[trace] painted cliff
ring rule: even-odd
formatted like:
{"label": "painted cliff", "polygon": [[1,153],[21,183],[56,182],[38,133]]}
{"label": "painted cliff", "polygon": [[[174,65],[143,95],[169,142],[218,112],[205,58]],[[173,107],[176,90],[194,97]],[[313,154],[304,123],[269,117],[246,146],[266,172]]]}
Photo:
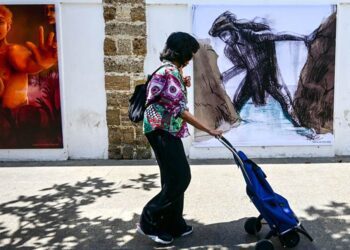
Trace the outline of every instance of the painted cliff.
{"label": "painted cliff", "polygon": [[315,30],[311,36],[311,40],[309,43],[309,52],[307,60],[301,72],[297,89],[294,96],[294,111],[302,126],[315,129],[317,133],[321,134],[331,132],[333,131],[333,118],[334,96],[334,81],[335,59],[336,18],[336,13],[333,13]]}
{"label": "painted cliff", "polygon": [[[194,57],[194,103],[195,108],[194,110],[195,116],[201,121],[211,128],[219,128],[225,131],[229,130],[235,123],[239,121],[239,117],[232,103],[223,86],[220,72],[217,63],[218,56],[209,43],[203,40],[200,43],[200,48]],[[195,133],[195,140],[198,141],[209,138],[206,133],[196,130]]]}

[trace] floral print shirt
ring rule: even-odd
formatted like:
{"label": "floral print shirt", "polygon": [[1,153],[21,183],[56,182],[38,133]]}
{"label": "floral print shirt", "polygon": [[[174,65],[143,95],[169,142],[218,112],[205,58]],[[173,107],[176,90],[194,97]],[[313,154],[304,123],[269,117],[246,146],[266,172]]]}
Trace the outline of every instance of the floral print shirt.
{"label": "floral print shirt", "polygon": [[144,134],[157,129],[162,129],[177,137],[185,137],[189,135],[187,124],[181,117],[181,114],[186,110],[188,110],[187,105],[187,94],[186,87],[181,74],[176,66],[168,61],[164,61],[165,66],[163,67],[154,74],[147,87],[147,96],[146,105],[147,107],[144,114],[143,127]]}

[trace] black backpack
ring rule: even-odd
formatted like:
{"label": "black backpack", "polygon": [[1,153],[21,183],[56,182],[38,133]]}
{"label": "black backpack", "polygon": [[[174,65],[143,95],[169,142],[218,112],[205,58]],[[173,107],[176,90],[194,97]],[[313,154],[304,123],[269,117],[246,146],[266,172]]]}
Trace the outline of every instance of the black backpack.
{"label": "black backpack", "polygon": [[147,88],[148,85],[154,74],[163,67],[168,65],[162,65],[150,75],[149,74],[147,80],[144,84],[138,85],[136,86],[133,94],[129,100],[128,116],[131,121],[136,123],[141,121],[143,120],[144,112],[146,108]]}

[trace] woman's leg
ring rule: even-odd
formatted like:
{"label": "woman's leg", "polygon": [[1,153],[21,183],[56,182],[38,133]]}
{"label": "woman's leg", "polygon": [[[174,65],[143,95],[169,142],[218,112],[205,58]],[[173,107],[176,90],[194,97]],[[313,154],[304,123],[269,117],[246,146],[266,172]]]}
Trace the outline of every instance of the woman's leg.
{"label": "woman's leg", "polygon": [[160,168],[162,188],[160,192],[147,203],[143,210],[141,217],[141,227],[147,231],[162,231],[170,228],[176,230],[180,230],[179,227],[186,225],[182,217],[184,193],[188,186],[191,178],[190,169],[185,154],[181,139],[173,136],[166,131],[156,130],[146,135],[155,153]]}

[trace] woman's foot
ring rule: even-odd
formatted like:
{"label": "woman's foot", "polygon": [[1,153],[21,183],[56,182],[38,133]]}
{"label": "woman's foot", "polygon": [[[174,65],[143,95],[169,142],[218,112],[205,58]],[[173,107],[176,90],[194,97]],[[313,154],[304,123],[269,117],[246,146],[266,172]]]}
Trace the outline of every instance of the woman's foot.
{"label": "woman's foot", "polygon": [[172,243],[173,241],[173,237],[169,234],[161,232],[149,232],[142,229],[140,224],[137,224],[137,232],[138,232],[143,235],[147,236],[154,241],[160,244],[162,244],[167,245]]}
{"label": "woman's foot", "polygon": [[180,231],[175,234],[172,235],[177,238],[182,237],[189,235],[193,233],[193,227],[189,225],[187,225],[183,228],[184,229]]}

